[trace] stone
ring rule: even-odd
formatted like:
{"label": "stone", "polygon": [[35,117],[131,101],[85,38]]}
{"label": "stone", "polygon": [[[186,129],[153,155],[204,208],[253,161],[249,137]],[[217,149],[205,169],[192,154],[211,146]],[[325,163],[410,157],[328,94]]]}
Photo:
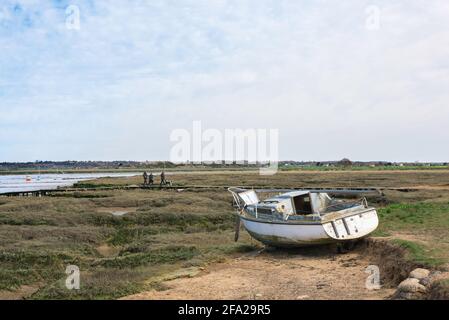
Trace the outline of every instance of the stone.
{"label": "stone", "polygon": [[419,300],[423,298],[423,295],[424,294],[415,292],[416,293],[410,292],[400,292],[396,294],[395,299],[406,300]]}
{"label": "stone", "polygon": [[425,286],[422,285],[418,279],[414,278],[407,278],[399,284],[395,293],[392,299],[410,300],[414,300],[423,299],[427,290]]}
{"label": "stone", "polygon": [[409,277],[412,278],[420,280],[428,277],[430,273],[430,271],[426,269],[420,268],[416,268],[418,269],[415,269],[411,272],[410,273]]}
{"label": "stone", "polygon": [[426,277],[426,278],[421,279],[420,278],[419,283],[427,287],[431,285],[432,282],[430,277]]}
{"label": "stone", "polygon": [[442,275],[444,274],[440,271],[433,271],[431,276],[433,277],[437,277]]}
{"label": "stone", "polygon": [[416,292],[421,293],[425,293],[426,291],[426,287],[419,283],[419,280],[415,278],[407,278],[399,284],[397,290],[401,292],[416,293]]}

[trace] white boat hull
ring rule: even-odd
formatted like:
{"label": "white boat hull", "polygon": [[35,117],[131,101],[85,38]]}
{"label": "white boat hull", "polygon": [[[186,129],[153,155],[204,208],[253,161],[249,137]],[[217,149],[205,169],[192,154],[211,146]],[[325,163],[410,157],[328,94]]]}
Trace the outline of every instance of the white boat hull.
{"label": "white boat hull", "polygon": [[350,215],[338,216],[330,220],[311,222],[297,222],[293,223],[271,222],[264,221],[248,218],[250,217],[241,216],[245,229],[256,239],[265,244],[275,246],[300,246],[322,244],[354,240],[365,237],[376,229],[378,225],[378,217],[375,209],[369,209],[363,212]]}

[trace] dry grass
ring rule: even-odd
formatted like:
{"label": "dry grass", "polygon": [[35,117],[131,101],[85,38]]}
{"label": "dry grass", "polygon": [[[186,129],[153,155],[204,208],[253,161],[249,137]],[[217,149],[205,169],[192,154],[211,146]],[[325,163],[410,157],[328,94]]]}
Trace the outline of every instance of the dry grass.
{"label": "dry grass", "polygon": [[[161,270],[169,270],[187,265],[199,265],[220,259],[225,255],[247,249],[248,239],[235,245],[232,240],[233,219],[229,196],[225,193],[213,191],[198,193],[194,192],[152,191],[137,190],[129,191],[101,191],[102,197],[80,197],[74,193],[59,197],[27,198],[3,198],[0,207],[0,290],[14,290],[25,284],[39,283],[41,288],[30,298],[115,298],[140,291],[145,280],[160,275]],[[72,292],[64,288],[65,268],[68,264],[75,264],[81,267],[84,285],[80,291]],[[129,208],[130,213],[118,217],[111,214],[106,208]],[[103,255],[105,246],[112,248],[108,256]]]}
{"label": "dry grass", "polygon": [[[30,298],[108,299],[143,291],[153,279],[180,268],[203,265],[212,261],[220,261],[231,255],[256,248],[246,233],[242,231],[239,243],[233,243],[233,220],[230,194],[223,190],[182,191],[170,190],[95,190],[65,193],[55,197],[31,198],[0,198],[0,290],[15,290],[25,284],[38,284],[39,288]],[[410,245],[420,260],[449,262],[448,243],[449,191],[445,190],[449,182],[449,170],[427,171],[416,171],[298,172],[290,171],[267,177],[259,176],[256,172],[169,173],[167,177],[181,187],[187,185],[230,185],[296,187],[406,187],[427,186],[413,192],[385,191],[386,201],[370,199],[385,209],[380,210],[381,224],[378,235],[386,235],[400,238],[401,234],[420,234],[422,248]],[[80,291],[70,291],[64,288],[65,268],[69,263],[80,266],[82,274],[82,286]],[[90,187],[141,184],[141,177],[127,178],[101,179],[87,182]],[[108,208],[129,208],[130,213],[117,217],[108,212]]]}

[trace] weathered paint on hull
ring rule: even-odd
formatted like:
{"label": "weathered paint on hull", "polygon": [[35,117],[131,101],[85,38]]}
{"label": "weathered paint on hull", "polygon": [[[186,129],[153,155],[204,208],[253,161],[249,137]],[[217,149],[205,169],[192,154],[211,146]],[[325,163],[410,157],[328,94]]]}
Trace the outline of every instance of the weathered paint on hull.
{"label": "weathered paint on hull", "polygon": [[301,240],[292,241],[292,239],[283,238],[276,236],[268,236],[254,233],[247,230],[250,235],[255,239],[266,245],[274,247],[301,247],[319,245],[331,244],[337,242],[334,240],[329,238],[325,239],[310,241],[299,241]]}
{"label": "weathered paint on hull", "polygon": [[[363,238],[375,230],[378,225],[378,219],[376,210],[368,210],[362,214],[357,214],[341,218],[337,218],[333,220],[333,228],[331,221],[322,222],[299,224],[278,223],[262,222],[240,216],[244,226],[251,236],[263,243],[272,246],[285,247],[317,245],[348,241]],[[333,232],[335,227],[337,232]]]}
{"label": "weathered paint on hull", "polygon": [[326,234],[322,225],[321,224],[305,225],[273,224],[253,221],[242,218],[243,224],[245,228],[253,238],[265,244],[272,246],[280,246],[285,247],[315,245],[336,242]]}

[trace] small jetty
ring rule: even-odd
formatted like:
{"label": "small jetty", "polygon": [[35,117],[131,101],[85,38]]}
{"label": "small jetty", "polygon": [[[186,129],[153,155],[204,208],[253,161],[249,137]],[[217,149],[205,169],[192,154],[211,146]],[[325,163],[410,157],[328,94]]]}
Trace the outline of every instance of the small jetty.
{"label": "small jetty", "polygon": [[[100,191],[123,190],[138,190],[138,189],[151,191],[156,190],[173,190],[177,191],[192,190],[205,190],[212,189],[227,190],[232,186],[202,185],[192,185],[166,186],[154,185],[150,186],[136,185],[126,185],[122,186],[110,186],[112,187],[103,186],[88,188],[76,188],[72,187],[68,188],[46,189],[26,191],[16,191],[1,193],[0,196],[7,197],[33,197],[54,196],[52,195],[68,192],[87,192]],[[309,187],[302,187],[300,188],[288,188],[288,190],[312,190],[336,194],[341,193],[345,193],[349,190],[354,193],[377,195],[383,194],[379,188],[331,188]],[[241,188],[252,189],[264,192],[284,192],[286,187],[276,186],[240,186]]]}

